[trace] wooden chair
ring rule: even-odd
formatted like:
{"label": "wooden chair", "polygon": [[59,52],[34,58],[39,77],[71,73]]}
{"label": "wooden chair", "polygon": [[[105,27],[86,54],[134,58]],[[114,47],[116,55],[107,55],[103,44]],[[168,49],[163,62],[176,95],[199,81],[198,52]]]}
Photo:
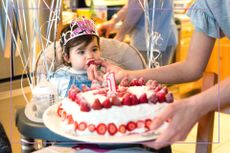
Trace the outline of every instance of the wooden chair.
{"label": "wooden chair", "polygon": [[[118,40],[104,38],[100,38],[101,56],[106,59],[107,59],[111,62],[126,69],[133,70],[143,69],[147,67],[146,63],[143,57],[138,50],[134,47],[126,43],[118,41]],[[54,45],[53,43],[45,49],[45,51],[41,53],[40,54],[37,59],[37,62],[35,68],[35,85],[36,83],[36,75],[39,73],[45,74],[47,73],[45,69],[44,61],[46,61],[46,65],[47,65],[49,69],[51,65],[53,62],[53,71],[54,71],[63,63],[62,58],[62,50],[59,42],[57,40],[56,45],[56,52],[54,52]]]}
{"label": "wooden chair", "polygon": [[[201,118],[198,123],[197,136],[196,153],[211,153],[212,151],[213,132],[214,128],[214,117],[215,111],[211,111],[213,112],[210,112]],[[203,91],[211,87],[217,83],[217,74],[213,73],[205,73],[203,79],[202,85],[202,89],[201,90]]]}

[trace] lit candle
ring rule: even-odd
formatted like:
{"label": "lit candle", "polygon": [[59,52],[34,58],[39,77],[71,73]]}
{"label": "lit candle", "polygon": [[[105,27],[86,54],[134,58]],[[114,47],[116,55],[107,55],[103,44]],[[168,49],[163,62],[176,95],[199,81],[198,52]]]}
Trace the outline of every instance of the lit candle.
{"label": "lit candle", "polygon": [[115,76],[113,72],[109,72],[106,76],[106,80],[107,80],[110,93],[114,93],[115,95],[116,91],[116,87]]}

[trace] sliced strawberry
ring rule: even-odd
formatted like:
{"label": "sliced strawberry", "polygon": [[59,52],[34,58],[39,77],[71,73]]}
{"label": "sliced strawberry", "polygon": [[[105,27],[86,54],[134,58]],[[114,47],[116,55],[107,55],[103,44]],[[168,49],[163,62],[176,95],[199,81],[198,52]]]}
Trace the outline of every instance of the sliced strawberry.
{"label": "sliced strawberry", "polygon": [[133,105],[137,105],[139,102],[136,96],[136,95],[131,94],[130,96],[131,104]]}
{"label": "sliced strawberry", "polygon": [[83,131],[87,128],[87,124],[84,122],[80,122],[78,125],[78,129],[79,131]]}
{"label": "sliced strawberry", "polygon": [[97,97],[91,107],[95,110],[99,110],[102,109],[103,106],[102,105],[100,102],[100,101]]}
{"label": "sliced strawberry", "polygon": [[151,128],[152,120],[150,119],[146,119],[145,122],[145,126],[148,130],[149,129]]}
{"label": "sliced strawberry", "polygon": [[74,121],[72,117],[72,115],[68,115],[67,118],[68,124],[73,124],[74,122]]}
{"label": "sliced strawberry", "polygon": [[148,101],[146,93],[143,93],[139,98],[139,103],[147,103]]}
{"label": "sliced strawberry", "polygon": [[117,128],[115,124],[113,123],[109,123],[108,126],[108,131],[111,136],[115,135],[117,132]]}
{"label": "sliced strawberry", "polygon": [[82,92],[85,92],[90,90],[90,89],[87,85],[83,84],[82,85]]}
{"label": "sliced strawberry", "polygon": [[117,91],[118,92],[126,92],[128,88],[129,87],[120,86]]}
{"label": "sliced strawberry", "polygon": [[65,120],[67,115],[66,111],[63,111],[62,116],[62,120],[64,121]]}
{"label": "sliced strawberry", "polygon": [[[63,109],[64,108],[58,107],[57,111],[57,115],[60,117],[61,117]],[[60,106],[60,105],[59,104],[59,106]]]}
{"label": "sliced strawberry", "polygon": [[145,85],[145,81],[143,77],[141,77],[140,79],[139,77],[138,84],[140,86],[144,86]]}
{"label": "sliced strawberry", "polygon": [[132,104],[130,97],[130,94],[128,93],[126,93],[123,98],[122,100],[122,104],[125,105],[131,106]]}
{"label": "sliced strawberry", "polygon": [[127,77],[125,77],[121,80],[120,85],[121,86],[128,87],[129,85],[129,81]]}
{"label": "sliced strawberry", "polygon": [[157,92],[156,95],[158,97],[158,101],[161,102],[165,102],[166,101],[165,94],[164,92]]}
{"label": "sliced strawberry", "polygon": [[149,97],[149,101],[154,104],[156,104],[158,102],[158,98],[156,94],[154,93]]}
{"label": "sliced strawberry", "polygon": [[104,100],[102,104],[104,108],[111,108],[112,105],[109,99],[110,98],[108,98]]}
{"label": "sliced strawberry", "polygon": [[71,90],[69,98],[73,101],[75,101],[76,97],[76,93],[72,91]]}
{"label": "sliced strawberry", "polygon": [[126,127],[128,131],[133,131],[136,127],[137,129],[137,124],[134,122],[130,121],[127,125],[127,127]]}
{"label": "sliced strawberry", "polygon": [[97,126],[96,130],[99,135],[104,135],[106,133],[107,129],[106,125],[102,123],[101,123]]}
{"label": "sliced strawberry", "polygon": [[84,112],[89,112],[90,110],[90,108],[87,103],[81,102],[80,106],[80,110]]}
{"label": "sliced strawberry", "polygon": [[113,96],[112,95],[111,100],[112,105],[117,106],[121,106],[122,104],[120,100],[117,96]]}
{"label": "sliced strawberry", "polygon": [[145,122],[141,120],[138,120],[137,122],[137,126],[138,128],[142,128],[145,127]]}
{"label": "sliced strawberry", "polygon": [[126,134],[126,126],[123,124],[122,123],[119,127],[119,132],[124,134],[125,132]]}
{"label": "sliced strawberry", "polygon": [[90,124],[88,126],[88,130],[91,132],[93,132],[97,129],[96,128],[94,124]]}
{"label": "sliced strawberry", "polygon": [[74,123],[74,130],[76,131],[78,128],[78,122],[76,120]]}
{"label": "sliced strawberry", "polygon": [[173,102],[174,100],[173,94],[171,93],[167,93],[167,95],[165,97],[166,101],[169,103]]}

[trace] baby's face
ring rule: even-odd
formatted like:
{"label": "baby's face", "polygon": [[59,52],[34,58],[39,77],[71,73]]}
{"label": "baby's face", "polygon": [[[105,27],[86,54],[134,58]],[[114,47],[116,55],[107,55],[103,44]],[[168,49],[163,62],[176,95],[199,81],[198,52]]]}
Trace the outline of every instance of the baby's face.
{"label": "baby's face", "polygon": [[94,38],[92,42],[91,42],[86,46],[83,45],[85,44],[80,44],[76,46],[71,48],[70,50],[69,57],[69,61],[72,65],[72,69],[73,68],[78,71],[81,70],[86,70],[88,68],[87,63],[89,60],[93,60],[100,59],[100,52],[98,42],[96,38]]}

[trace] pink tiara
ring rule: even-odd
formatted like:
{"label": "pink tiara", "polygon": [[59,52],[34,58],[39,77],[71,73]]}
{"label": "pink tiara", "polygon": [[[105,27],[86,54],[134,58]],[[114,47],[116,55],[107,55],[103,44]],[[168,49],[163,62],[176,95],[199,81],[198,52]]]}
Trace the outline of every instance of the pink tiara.
{"label": "pink tiara", "polygon": [[90,19],[86,19],[83,17],[79,18],[78,18],[74,20],[70,23],[70,30],[62,34],[62,41],[64,42],[62,42],[64,46],[71,40],[80,36],[87,35],[94,35],[99,37],[96,31],[96,27],[94,21]]}

